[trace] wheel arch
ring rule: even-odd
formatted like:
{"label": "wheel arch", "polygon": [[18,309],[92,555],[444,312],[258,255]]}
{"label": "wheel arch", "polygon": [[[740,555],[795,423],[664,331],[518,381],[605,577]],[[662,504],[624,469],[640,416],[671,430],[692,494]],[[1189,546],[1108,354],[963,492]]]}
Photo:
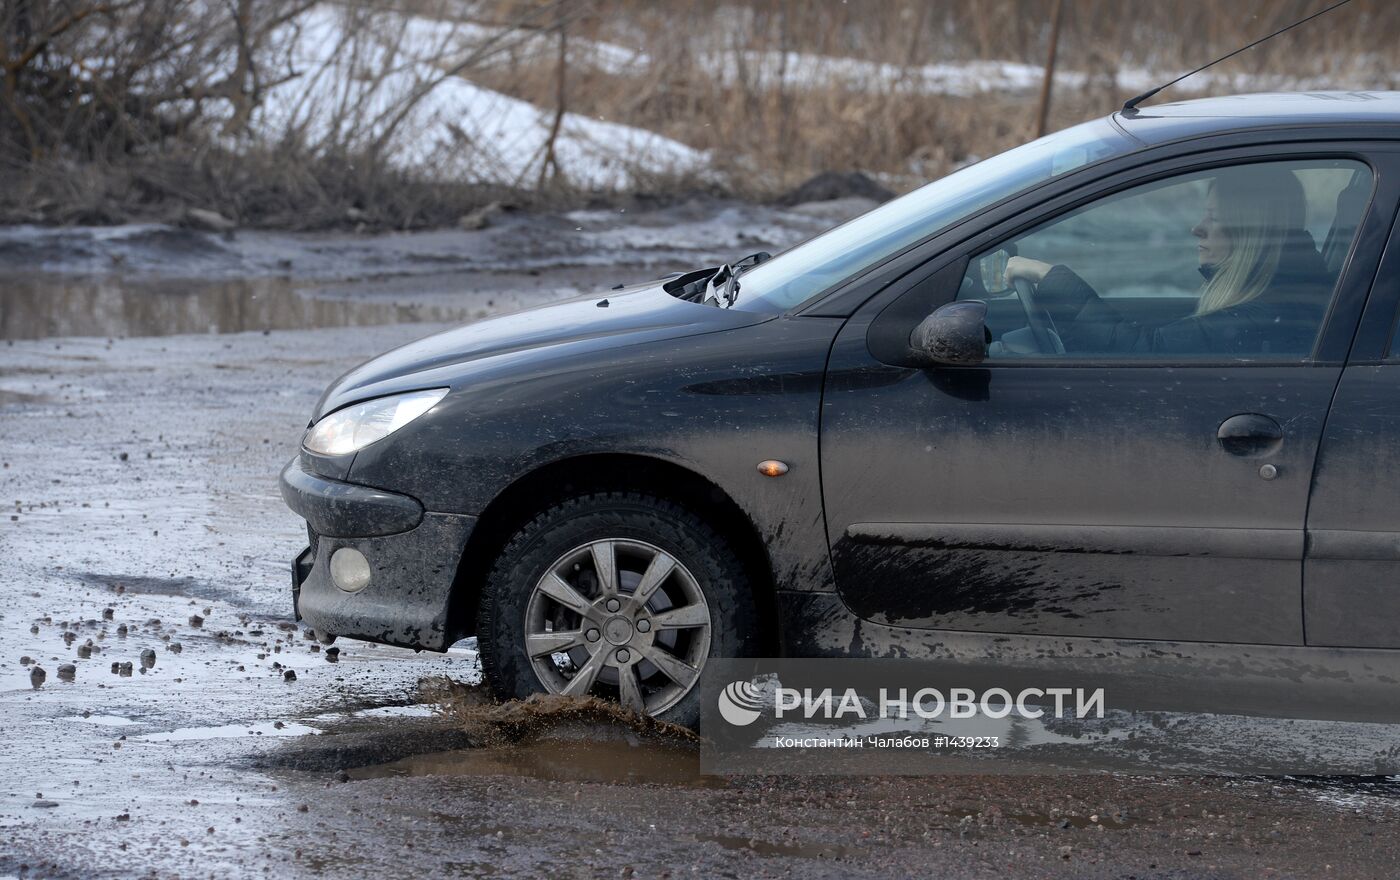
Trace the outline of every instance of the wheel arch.
{"label": "wheel arch", "polygon": [[566,498],[595,491],[642,491],[687,506],[705,519],[736,551],[751,585],[758,616],[761,650],[772,655],[779,647],[776,593],[772,563],[761,536],[751,518],[722,488],[695,471],[661,458],[631,453],[593,453],[572,456],[546,463],[518,477],[495,497],[481,513],[459,561],[451,596],[448,624],[454,639],[474,634],[482,587],[495,561],[515,532],[546,507]]}

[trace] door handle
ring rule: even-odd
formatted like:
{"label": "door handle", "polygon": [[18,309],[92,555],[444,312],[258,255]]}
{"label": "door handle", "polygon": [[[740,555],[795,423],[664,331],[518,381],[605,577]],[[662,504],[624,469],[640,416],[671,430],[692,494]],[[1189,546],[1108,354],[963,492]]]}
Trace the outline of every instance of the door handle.
{"label": "door handle", "polygon": [[1229,417],[1220,424],[1217,433],[1217,439],[1222,449],[1233,455],[1249,457],[1274,453],[1281,447],[1284,435],[1278,422],[1267,416],[1255,413],[1244,413]]}

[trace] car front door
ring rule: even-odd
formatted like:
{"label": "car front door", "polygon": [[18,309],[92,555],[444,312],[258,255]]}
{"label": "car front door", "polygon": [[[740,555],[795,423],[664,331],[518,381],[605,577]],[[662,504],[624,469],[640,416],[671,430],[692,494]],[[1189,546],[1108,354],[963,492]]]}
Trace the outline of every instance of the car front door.
{"label": "car front door", "polygon": [[[1124,638],[1303,644],[1302,563],[1310,476],[1327,409],[1342,367],[1332,353],[1350,340],[1373,268],[1367,211],[1378,175],[1367,158],[1352,151],[1288,155],[1263,147],[1259,155],[1183,162],[1177,172],[1121,176],[985,231],[892,285],[849,320],[833,347],[823,401],[821,448],[823,492],[838,591],[854,612],[875,622],[915,628]],[[1210,212],[1259,217],[1211,194],[1241,191],[1232,174],[1296,194],[1293,200],[1263,193],[1289,230],[1287,267],[1311,284],[1291,286],[1281,317],[1235,321],[1201,319],[1206,260]],[[931,310],[956,298],[987,301],[990,356],[979,366],[915,366],[907,361],[909,332]],[[1001,290],[1012,253],[1025,266],[1060,269],[1032,284]],[[1094,297],[1096,309],[1063,308],[1066,268]],[[1257,260],[1260,236],[1236,229],[1241,252]],[[1359,206],[1341,195],[1363,193]]]}
{"label": "car front door", "polygon": [[1398,225],[1389,240],[1329,414],[1318,455],[1308,513],[1304,579],[1304,618],[1307,644],[1321,647],[1400,648],[1400,333],[1396,332],[1400,293],[1400,229]]}

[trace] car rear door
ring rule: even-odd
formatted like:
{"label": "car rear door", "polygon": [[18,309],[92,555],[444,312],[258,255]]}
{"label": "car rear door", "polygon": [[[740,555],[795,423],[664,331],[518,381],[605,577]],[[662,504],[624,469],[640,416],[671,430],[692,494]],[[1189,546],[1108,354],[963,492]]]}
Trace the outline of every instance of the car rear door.
{"label": "car rear door", "polygon": [[1400,648],[1400,334],[1396,333],[1397,311],[1400,307],[1400,230],[1392,231],[1326,423],[1315,471],[1307,521],[1307,540],[1304,570],[1304,608],[1306,643],[1320,646]]}
{"label": "car rear door", "polygon": [[[1313,146],[1293,155],[1273,146],[1181,160],[1178,168],[1118,176],[990,229],[897,283],[855,315],[839,335],[830,360],[820,428],[823,490],[838,591],[856,614],[881,623],[931,629],[1276,644],[1303,644],[1302,565],[1309,486],[1318,440],[1384,235],[1362,201],[1354,251],[1349,237],[1333,262],[1337,282],[1308,353],[1230,357],[1209,353],[1012,355],[1007,325],[995,329],[1009,343],[978,367],[910,368],[888,355],[890,340],[902,340],[923,315],[953,298],[986,298],[1004,324],[1008,294],[975,290],[987,257],[1006,244],[1054,250],[1054,242],[1078,241],[1077,258],[1124,313],[1157,321],[1196,280],[1132,287],[1133,273],[1191,241],[1182,208],[1163,207],[1161,228],[1132,230],[1146,203],[1130,199],[1197,183],[1222,167],[1288,160],[1299,170],[1365,171],[1367,189],[1383,180],[1354,147]],[[1164,264],[1142,275],[1180,276],[1182,266]],[[1088,223],[1097,205],[1117,206]],[[1319,198],[1335,207],[1338,186],[1325,196]]]}

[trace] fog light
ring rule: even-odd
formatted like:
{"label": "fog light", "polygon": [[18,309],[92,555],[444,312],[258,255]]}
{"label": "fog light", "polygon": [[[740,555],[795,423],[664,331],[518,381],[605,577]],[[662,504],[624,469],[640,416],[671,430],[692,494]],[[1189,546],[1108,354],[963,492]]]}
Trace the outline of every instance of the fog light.
{"label": "fog light", "polygon": [[371,571],[367,558],[360,552],[352,548],[340,548],[333,553],[330,560],[331,577],[336,586],[347,592],[357,592],[363,589],[370,583]]}

